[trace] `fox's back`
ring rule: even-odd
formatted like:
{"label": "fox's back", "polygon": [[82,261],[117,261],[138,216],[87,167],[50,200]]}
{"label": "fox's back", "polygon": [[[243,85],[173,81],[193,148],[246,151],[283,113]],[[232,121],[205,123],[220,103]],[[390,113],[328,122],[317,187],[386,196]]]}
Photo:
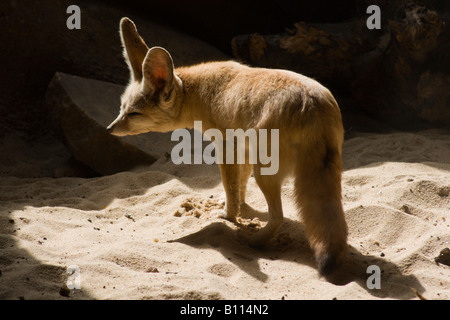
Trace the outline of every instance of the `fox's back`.
{"label": "fox's back", "polygon": [[195,85],[202,99],[210,105],[212,115],[226,127],[235,128],[277,127],[291,125],[296,126],[319,113],[335,117],[339,110],[338,106],[329,90],[313,79],[291,71],[276,69],[254,68],[232,61],[224,61],[222,62],[210,62],[177,69],[181,76],[186,75],[190,78],[195,78],[189,86]]}

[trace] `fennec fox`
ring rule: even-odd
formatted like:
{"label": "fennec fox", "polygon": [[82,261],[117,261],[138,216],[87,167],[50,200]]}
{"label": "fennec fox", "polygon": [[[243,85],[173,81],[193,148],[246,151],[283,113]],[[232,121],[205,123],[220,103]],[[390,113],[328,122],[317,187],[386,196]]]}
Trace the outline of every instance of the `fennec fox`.
{"label": "fennec fox", "polygon": [[202,121],[202,129],[217,128],[225,135],[225,129],[279,129],[279,171],[273,175],[260,175],[262,164],[219,164],[222,181],[226,192],[226,218],[234,222],[245,202],[246,185],[253,169],[254,177],[268,204],[269,218],[267,225],[249,240],[252,245],[262,244],[278,230],[283,221],[281,190],[283,180],[289,175],[294,175],[295,197],[302,215],[305,230],[317,262],[320,274],[327,275],[334,271],[343,260],[347,246],[347,229],[341,201],[341,151],[343,140],[343,127],[339,107],[330,91],[312,79],[289,71],[247,67],[234,61],[205,63],[189,67],[174,68],[170,54],[161,47],[148,48],[131,20],[123,17],[120,23],[120,32],[125,58],[131,73],[131,80],[121,99],[120,115],[106,128],[110,133],[118,136],[139,134],[151,131],[166,132],[181,128],[192,128],[195,120]]}

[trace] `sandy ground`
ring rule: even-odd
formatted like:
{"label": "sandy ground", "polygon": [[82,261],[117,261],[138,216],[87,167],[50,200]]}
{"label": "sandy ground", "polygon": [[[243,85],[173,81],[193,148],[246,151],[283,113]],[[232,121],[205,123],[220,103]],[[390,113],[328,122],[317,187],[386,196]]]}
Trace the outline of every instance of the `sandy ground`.
{"label": "sandy ground", "polygon": [[[275,237],[261,249],[251,248],[236,237],[237,226],[216,216],[223,208],[223,190],[217,166],[204,165],[176,166],[164,158],[148,168],[96,178],[51,178],[50,169],[62,163],[69,155],[54,141],[31,142],[7,135],[1,138],[0,174],[0,298],[7,299],[418,299],[413,289],[428,299],[450,299],[450,267],[433,261],[442,249],[450,246],[450,131],[430,130],[417,133],[355,134],[344,143],[343,201],[349,229],[349,253],[343,270],[330,279],[320,278],[299,217],[292,200],[292,180],[287,181],[283,188],[284,223]],[[241,221],[247,233],[260,228],[266,221],[266,203],[254,180],[250,177],[248,193],[248,207]],[[379,266],[381,290],[367,288],[369,265]],[[79,280],[79,289],[68,290],[64,286],[78,283],[72,280]],[[72,275],[67,272],[69,266],[76,266]]]}

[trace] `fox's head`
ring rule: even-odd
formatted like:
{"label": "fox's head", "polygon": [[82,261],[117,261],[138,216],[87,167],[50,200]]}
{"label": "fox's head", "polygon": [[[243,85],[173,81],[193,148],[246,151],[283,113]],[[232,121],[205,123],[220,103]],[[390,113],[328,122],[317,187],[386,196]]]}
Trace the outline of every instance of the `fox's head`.
{"label": "fox's head", "polygon": [[149,49],[138,33],[135,25],[129,18],[122,18],[120,22],[120,33],[124,51],[124,56],[130,70],[131,75],[130,82],[121,97],[121,103],[119,115],[107,128],[110,133],[117,136],[132,135],[153,131],[160,132],[172,131],[180,109],[180,101],[182,97],[182,83],[179,77],[175,75],[173,62],[169,53],[161,47],[154,47]]}

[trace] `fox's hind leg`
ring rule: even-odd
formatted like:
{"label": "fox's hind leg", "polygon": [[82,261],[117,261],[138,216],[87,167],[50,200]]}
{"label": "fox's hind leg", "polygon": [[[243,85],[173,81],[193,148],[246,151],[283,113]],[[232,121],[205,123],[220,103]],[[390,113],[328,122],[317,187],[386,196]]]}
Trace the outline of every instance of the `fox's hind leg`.
{"label": "fox's hind leg", "polygon": [[261,245],[272,237],[280,227],[283,222],[283,216],[281,194],[282,178],[278,175],[261,175],[260,172],[261,167],[255,164],[254,169],[254,176],[257,183],[264,195],[268,205],[269,213],[269,219],[267,225],[262,229],[253,235],[249,240],[250,245],[255,246]]}

